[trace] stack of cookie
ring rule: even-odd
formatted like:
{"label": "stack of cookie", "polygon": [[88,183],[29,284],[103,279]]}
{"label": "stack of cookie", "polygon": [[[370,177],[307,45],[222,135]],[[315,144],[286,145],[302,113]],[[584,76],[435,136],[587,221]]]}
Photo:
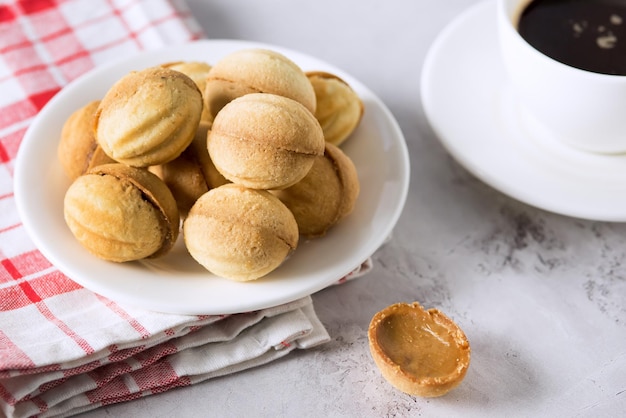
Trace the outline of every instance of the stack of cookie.
{"label": "stack of cookie", "polygon": [[177,239],[181,224],[185,244],[192,257],[215,275],[238,281],[256,280],[277,268],[297,248],[299,237],[318,238],[353,211],[359,192],[359,183],[355,165],[339,147],[360,123],[364,105],[349,85],[334,75],[321,72],[306,73],[290,59],[274,51],[250,48],[229,54],[213,65],[201,62],[169,63],[129,73],[114,84],[102,99],[76,110],[65,123],[59,147],[59,159],[66,173],[73,181],[66,193],[64,207],[66,221],[74,236],[94,255],[107,260],[123,262],[166,254]]}

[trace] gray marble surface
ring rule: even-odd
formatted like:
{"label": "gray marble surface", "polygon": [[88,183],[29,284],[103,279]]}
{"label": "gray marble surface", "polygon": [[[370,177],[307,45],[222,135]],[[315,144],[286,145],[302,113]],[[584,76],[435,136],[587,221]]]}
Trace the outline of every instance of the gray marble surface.
{"label": "gray marble surface", "polygon": [[[626,225],[575,219],[539,210],[512,199],[477,180],[447,154],[430,128],[421,106],[419,84],[421,69],[428,48],[442,28],[476,0],[357,0],[301,2],[282,0],[258,2],[238,0],[187,0],[209,37],[259,41],[299,50],[342,68],[372,89],[389,107],[403,130],[409,148],[412,170],[409,197],[391,241],[373,255],[374,269],[369,275],[347,284],[326,289],[313,296],[317,313],[333,341],[312,350],[294,352],[285,358],[262,367],[185,388],[87,413],[83,417],[131,416],[135,417],[244,416],[277,417],[297,416],[334,417],[445,416],[499,417],[504,416],[624,416],[626,412]],[[447,395],[436,399],[415,398],[397,391],[383,380],[370,357],[366,330],[373,313],[392,303],[414,301],[444,311],[464,329],[472,348],[472,363],[463,384]]]}

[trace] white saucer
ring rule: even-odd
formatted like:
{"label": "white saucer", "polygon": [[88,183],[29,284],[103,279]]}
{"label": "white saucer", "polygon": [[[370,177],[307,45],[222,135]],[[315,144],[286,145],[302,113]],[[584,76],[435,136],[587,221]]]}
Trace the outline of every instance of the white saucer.
{"label": "white saucer", "polygon": [[484,182],[510,196],[533,206],[564,215],[592,220],[626,222],[626,155],[605,155],[588,153],[571,148],[548,135],[526,117],[520,108],[508,83],[498,48],[495,1],[489,0],[472,7],[460,15],[443,30],[432,45],[425,59],[421,82],[422,101],[426,115],[433,129],[449,152],[456,160]]}
{"label": "white saucer", "polygon": [[[338,68],[305,54],[271,45],[232,40],[207,40],[140,53],[124,60],[97,68],[74,81],[55,96],[36,117],[21,143],[15,169],[15,193],[17,206],[25,227],[38,248],[59,270],[81,285],[115,301],[155,311],[188,314],[226,314],[251,311],[285,303],[313,293],[333,283],[357,267],[379,247],[390,234],[402,211],[408,191],[410,167],[408,153],[402,132],[392,114],[380,99],[364,85]],[[253,282],[235,282],[214,276],[192,259],[180,237],[172,251],[162,258],[140,262],[118,263],[107,262],[90,255],[72,235],[64,220],[63,199],[70,182],[63,172],[56,156],[62,126],[71,113],[88,102],[102,97],[113,83],[130,71],[172,61],[199,60],[214,63],[227,54],[246,48],[267,48],[285,54],[306,70],[326,71],[338,75],[352,86],[364,102],[365,110],[361,123],[355,132],[342,144],[342,148],[355,164],[362,187],[354,211],[324,237],[308,241],[302,239],[293,255],[280,267],[266,276]]]}

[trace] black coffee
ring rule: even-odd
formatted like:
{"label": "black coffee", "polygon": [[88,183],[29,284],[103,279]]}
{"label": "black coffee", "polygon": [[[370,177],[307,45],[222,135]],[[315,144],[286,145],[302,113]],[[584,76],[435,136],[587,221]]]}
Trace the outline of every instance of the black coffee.
{"label": "black coffee", "polygon": [[519,33],[527,42],[547,56],[570,66],[594,72],[615,75],[626,75],[626,0],[533,0],[522,12],[518,25]]}

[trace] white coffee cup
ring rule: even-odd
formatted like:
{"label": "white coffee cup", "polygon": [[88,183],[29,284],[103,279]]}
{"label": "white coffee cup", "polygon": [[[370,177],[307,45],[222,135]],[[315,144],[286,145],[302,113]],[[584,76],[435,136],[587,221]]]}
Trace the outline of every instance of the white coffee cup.
{"label": "white coffee cup", "polygon": [[497,18],[499,42],[502,56],[512,87],[525,114],[533,123],[537,123],[552,137],[581,150],[590,152],[610,154],[626,152],[626,76],[601,74],[575,68],[557,61],[541,53],[522,38],[517,29],[517,24],[522,11],[533,0],[497,0]]}

